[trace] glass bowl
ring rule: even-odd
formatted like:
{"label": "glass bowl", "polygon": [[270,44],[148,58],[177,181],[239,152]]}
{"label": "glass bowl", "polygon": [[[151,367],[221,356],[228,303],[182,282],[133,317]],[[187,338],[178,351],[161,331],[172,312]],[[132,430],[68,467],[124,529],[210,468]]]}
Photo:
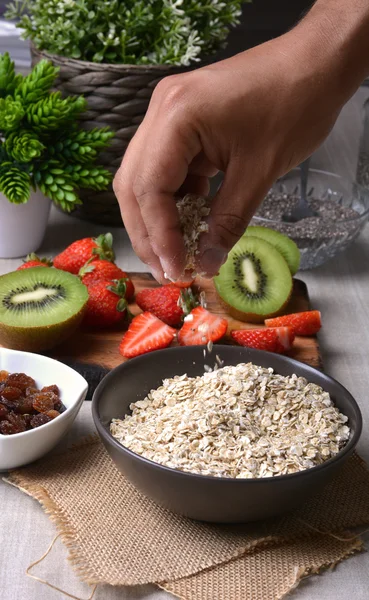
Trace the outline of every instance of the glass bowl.
{"label": "glass bowl", "polygon": [[308,201],[311,207],[318,215],[295,223],[284,222],[281,215],[289,213],[300,196],[300,168],[292,170],[274,184],[255,215],[250,224],[267,227],[277,230],[293,239],[299,248],[301,255],[300,270],[316,268],[346,249],[359,235],[363,229],[369,217],[369,189],[363,187],[356,182],[344,178],[336,174],[311,168],[309,174],[307,191]]}

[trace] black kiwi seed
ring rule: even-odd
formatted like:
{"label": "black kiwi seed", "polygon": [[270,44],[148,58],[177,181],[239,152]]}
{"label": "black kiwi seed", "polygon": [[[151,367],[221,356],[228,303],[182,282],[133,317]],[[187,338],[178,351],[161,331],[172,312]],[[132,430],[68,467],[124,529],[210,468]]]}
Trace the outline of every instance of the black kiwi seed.
{"label": "black kiwi seed", "polygon": [[[41,283],[30,286],[17,287],[9,292],[2,300],[2,305],[7,309],[15,313],[20,313],[25,310],[40,309],[59,303],[66,298],[66,293],[64,288],[60,285],[50,286]],[[25,293],[38,291],[45,290],[46,294],[42,299],[29,301],[14,301],[15,297],[20,296]],[[46,293],[51,291],[53,293]]]}
{"label": "black kiwi seed", "polygon": [[250,290],[245,282],[241,284],[238,278],[235,282],[233,289],[238,289],[241,293],[245,294],[248,298],[255,299],[260,298],[264,296],[267,282],[267,278],[264,272],[263,272],[260,260],[256,257],[254,253],[250,252],[244,252],[243,254],[235,256],[233,259],[235,272],[236,276],[240,278],[243,277],[242,268],[242,263],[245,259],[249,259],[253,264],[253,266],[258,278],[258,292],[254,292]]}
{"label": "black kiwi seed", "polygon": [[262,226],[249,226],[244,235],[256,237],[260,238],[268,242],[277,249],[286,261],[290,269],[292,276],[298,271],[300,263],[300,252],[298,247],[294,241],[287,236],[273,229]]}
{"label": "black kiwi seed", "polygon": [[268,316],[277,314],[287,302],[292,290],[292,276],[286,261],[276,248],[265,240],[251,236],[243,236],[231,250],[226,261],[220,269],[219,275],[214,278],[215,287],[219,297],[227,307],[230,314],[239,319],[252,322],[261,322]]}
{"label": "black kiwi seed", "polygon": [[63,341],[73,333],[81,321],[88,301],[88,292],[77,276],[51,267],[33,267],[28,269],[11,272],[0,277],[0,343],[11,348],[36,352],[49,349]]}

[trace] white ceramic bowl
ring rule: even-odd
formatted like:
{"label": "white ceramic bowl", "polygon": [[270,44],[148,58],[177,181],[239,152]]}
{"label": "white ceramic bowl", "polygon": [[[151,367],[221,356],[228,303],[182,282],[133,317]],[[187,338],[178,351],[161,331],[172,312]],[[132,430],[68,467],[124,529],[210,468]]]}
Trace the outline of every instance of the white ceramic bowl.
{"label": "white ceramic bowl", "polygon": [[0,435],[0,471],[4,471],[22,466],[37,460],[51,450],[61,439],[71,427],[87,394],[88,386],[86,380],[75,371],[61,362],[41,355],[12,350],[0,347],[0,370],[5,370],[11,373],[18,373],[23,372],[35,379],[37,386],[40,387],[57,384],[61,393],[61,399],[66,408],[65,412],[50,422],[35,429],[12,435]]}

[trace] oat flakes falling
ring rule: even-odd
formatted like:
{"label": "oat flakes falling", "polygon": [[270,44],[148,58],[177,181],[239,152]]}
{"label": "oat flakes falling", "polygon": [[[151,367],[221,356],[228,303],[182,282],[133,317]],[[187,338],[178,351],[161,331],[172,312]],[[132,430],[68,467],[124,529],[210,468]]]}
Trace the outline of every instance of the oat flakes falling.
{"label": "oat flakes falling", "polygon": [[198,252],[198,243],[201,233],[208,232],[208,226],[204,218],[210,214],[210,209],[207,203],[209,201],[204,197],[199,196],[192,194],[188,194],[176,203],[179,214],[181,228],[183,235],[186,253],[186,263],[185,270],[191,272],[192,276],[196,276],[196,267],[195,263]]}
{"label": "oat flakes falling", "polygon": [[337,454],[349,439],[350,429],[346,424],[348,420],[334,405],[328,393],[318,386],[297,375],[281,376],[268,369],[248,363],[235,366],[227,366],[194,378],[184,375],[164,380],[162,386],[150,392],[146,398],[131,405],[132,415],[127,415],[123,420],[113,419],[110,428],[112,435],[123,445],[148,459],[166,466],[203,475],[237,478],[251,478],[270,477],[302,471],[322,463]]}

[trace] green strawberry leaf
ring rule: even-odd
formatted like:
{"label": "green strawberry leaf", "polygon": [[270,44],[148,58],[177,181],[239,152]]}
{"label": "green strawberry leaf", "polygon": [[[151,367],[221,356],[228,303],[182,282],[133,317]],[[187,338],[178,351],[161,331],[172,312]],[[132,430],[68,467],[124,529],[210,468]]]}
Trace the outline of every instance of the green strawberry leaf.
{"label": "green strawberry leaf", "polygon": [[97,245],[92,251],[94,255],[98,255],[100,259],[104,259],[114,263],[115,258],[115,254],[113,248],[113,237],[111,233],[107,233],[105,234],[101,234],[96,238],[94,240]]}

